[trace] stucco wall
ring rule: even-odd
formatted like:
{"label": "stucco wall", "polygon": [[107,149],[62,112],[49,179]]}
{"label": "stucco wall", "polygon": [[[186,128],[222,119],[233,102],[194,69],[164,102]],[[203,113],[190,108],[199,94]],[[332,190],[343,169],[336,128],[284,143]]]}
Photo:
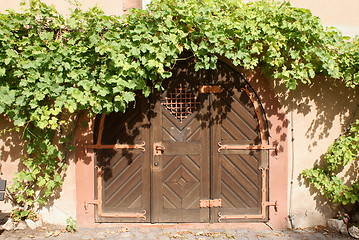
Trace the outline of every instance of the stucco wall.
{"label": "stucco wall", "polygon": [[[13,174],[22,168],[19,165],[19,160],[22,155],[23,151],[23,145],[21,139],[21,132],[14,131],[12,125],[4,115],[0,115],[0,170],[1,174],[0,178],[7,180],[7,186],[11,186]],[[3,212],[7,212],[11,211],[12,207],[8,200],[0,202],[0,208]]]}
{"label": "stucco wall", "polygon": [[[288,152],[289,165],[288,186],[288,212],[291,216],[295,227],[306,227],[321,224],[325,224],[326,218],[331,216],[335,213],[326,205],[324,199],[316,195],[315,191],[307,187],[300,175],[302,170],[311,167],[321,159],[327,148],[339,135],[347,125],[357,108],[358,98],[358,92],[345,88],[342,84],[319,78],[312,87],[300,85],[295,91],[290,92],[279,86],[274,87],[280,102],[286,112],[286,118],[291,121],[289,128],[293,125],[293,136],[288,135],[288,139],[294,138],[293,145],[289,141]],[[290,0],[294,6],[307,8],[322,19],[323,24],[337,27],[346,35],[353,36],[359,34],[359,18],[357,14],[359,10],[359,0]],[[60,196],[46,209],[42,211],[44,220],[52,223],[65,224],[66,218],[76,216],[76,207],[82,208],[76,205],[75,165],[74,161],[70,161],[70,165],[66,175],[64,187]],[[22,155],[21,133],[12,132],[0,134],[0,154],[2,178],[8,180],[10,185],[13,174],[21,167],[18,160]],[[122,14],[132,6],[131,0],[118,0],[114,1],[106,0],[81,0],[84,9],[91,7],[97,3],[107,14]],[[18,4],[19,0],[10,1],[0,0],[0,13],[10,8],[19,9]],[[55,4],[59,11],[66,14],[69,6],[64,1],[44,0],[47,4]],[[0,116],[0,131],[12,127],[5,117]],[[0,210],[5,211],[11,210],[11,204],[4,202],[0,202]],[[136,1],[134,5],[139,6],[142,2]]]}
{"label": "stucco wall", "polygon": [[347,88],[331,79],[325,79],[317,78],[311,87],[301,85],[293,92],[282,98],[282,103],[288,106],[288,118],[293,122],[293,143],[289,152],[290,166],[289,182],[292,182],[292,188],[288,189],[289,199],[289,213],[291,216],[294,227],[306,227],[316,225],[325,225],[327,218],[335,216],[336,210],[330,208],[323,197],[319,196],[315,190],[307,185],[301,175],[302,169],[312,168],[314,164],[322,162],[323,156],[327,149],[344,130],[353,119],[357,112],[358,96],[358,92]]}
{"label": "stucco wall", "polygon": [[[13,175],[24,167],[20,164],[20,159],[24,156],[23,145],[21,138],[22,133],[22,129],[19,129],[19,131],[13,130],[13,126],[4,115],[0,115],[0,171],[2,174],[0,178],[7,180],[7,187],[10,187],[13,182]],[[69,166],[66,173],[62,190],[56,198],[56,200],[50,199],[48,203],[40,212],[41,215],[44,221],[56,224],[65,225],[66,223],[66,219],[70,217],[76,218],[76,194],[75,175],[75,167],[74,158],[72,155],[69,161]],[[8,194],[6,194],[6,200],[0,203],[0,210],[3,212],[10,212],[13,207]]]}
{"label": "stucco wall", "polygon": [[293,6],[301,8],[306,8],[311,10],[313,14],[319,17],[325,26],[331,26],[335,27],[341,31],[345,35],[350,36],[354,36],[359,34],[359,19],[358,15],[359,7],[359,1],[355,0],[289,0]]}
{"label": "stucco wall", "polygon": [[[297,7],[310,9],[314,15],[320,17],[324,25],[329,26],[333,26],[342,31],[344,35],[353,36],[359,34],[359,17],[357,17],[359,10],[359,0],[289,0],[293,6]],[[79,0],[84,10],[97,5],[102,8],[106,14],[122,14],[132,7],[144,6],[151,1],[149,0],[117,0],[113,1],[109,0]],[[66,0],[42,0],[46,3],[55,5],[59,12],[66,14],[70,6]],[[3,12],[7,9],[13,9],[20,10],[19,4],[20,0],[14,0],[10,1],[6,0],[0,0],[0,12]]]}
{"label": "stucco wall", "polygon": [[54,201],[49,201],[49,204],[40,211],[41,216],[44,221],[54,224],[62,225],[66,225],[66,219],[71,218],[76,220],[76,186],[75,163],[73,155],[69,160],[69,166],[66,172],[66,176],[65,176],[62,190],[59,194]]}
{"label": "stucco wall", "polygon": [[313,86],[299,85],[295,91],[286,91],[283,86],[275,86],[274,88],[281,104],[285,109],[289,124],[288,162],[289,170],[288,181],[289,185],[288,192],[288,214],[294,227],[306,227],[318,225],[326,225],[326,220],[331,217],[335,216],[337,209],[331,207],[322,196],[318,195],[316,191],[305,182],[301,175],[302,170],[312,168],[315,164],[324,162],[322,160],[327,149],[342,132],[348,127],[348,123],[359,117],[357,108],[359,93],[357,91],[347,88],[341,83],[332,79],[326,79],[319,77],[314,80]]}
{"label": "stucco wall", "polygon": [[[80,5],[81,9],[86,10],[95,6],[101,7],[106,14],[113,15],[120,15],[124,13],[128,12],[129,9],[136,7],[142,7],[142,0],[79,0]],[[54,5],[59,12],[63,14],[69,14],[69,8],[75,8],[68,3],[70,1],[60,0],[41,0],[45,3],[50,5]],[[19,5],[20,0],[6,1],[8,0],[0,0],[0,12],[4,12],[8,9],[13,9],[18,11],[22,9]]]}

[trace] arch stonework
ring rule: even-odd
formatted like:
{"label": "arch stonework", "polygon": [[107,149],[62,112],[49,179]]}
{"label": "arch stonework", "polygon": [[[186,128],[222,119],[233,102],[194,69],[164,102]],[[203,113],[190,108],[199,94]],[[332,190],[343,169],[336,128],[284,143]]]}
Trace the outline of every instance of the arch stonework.
{"label": "arch stonework", "polygon": [[[256,94],[262,105],[268,126],[268,145],[277,145],[277,150],[269,152],[269,201],[277,203],[276,212],[273,206],[269,206],[269,221],[266,223],[214,223],[218,228],[218,224],[222,226],[248,227],[263,228],[271,227],[275,229],[282,229],[287,228],[287,217],[288,213],[287,204],[288,182],[288,145],[287,141],[288,121],[283,108],[281,107],[271,86],[267,79],[258,71],[246,71],[238,67],[233,66],[227,59],[220,58],[220,60],[230,66],[236,71],[242,74]],[[86,145],[93,145],[93,133],[95,118],[90,119],[84,116],[81,122],[88,122],[87,127],[79,127],[75,136],[76,148],[75,152],[76,168],[77,220],[79,226],[85,226],[98,225],[95,221],[95,208],[93,204],[87,204],[95,199],[95,169],[94,149],[86,149]]]}

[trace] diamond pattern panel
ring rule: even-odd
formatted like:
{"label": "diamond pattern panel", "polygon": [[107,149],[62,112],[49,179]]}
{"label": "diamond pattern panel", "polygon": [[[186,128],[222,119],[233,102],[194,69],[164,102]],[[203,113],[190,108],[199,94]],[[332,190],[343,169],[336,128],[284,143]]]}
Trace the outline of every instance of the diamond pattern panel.
{"label": "diamond pattern panel", "polygon": [[[165,208],[182,208],[187,209],[192,207],[194,199],[199,199],[199,181],[198,176],[199,172],[199,168],[196,162],[188,156],[177,156],[172,158],[168,164],[167,163],[167,168],[164,168],[164,180],[165,190],[163,195]],[[174,169],[174,171],[170,171],[170,169]]]}

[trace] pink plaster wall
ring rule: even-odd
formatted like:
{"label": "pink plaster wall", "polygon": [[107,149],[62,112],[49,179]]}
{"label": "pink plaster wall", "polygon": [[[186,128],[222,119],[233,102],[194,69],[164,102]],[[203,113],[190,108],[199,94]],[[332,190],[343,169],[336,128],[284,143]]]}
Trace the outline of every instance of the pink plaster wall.
{"label": "pink plaster wall", "polygon": [[[106,14],[111,15],[121,15],[125,13],[130,9],[136,7],[142,7],[142,0],[79,0],[80,6],[81,9],[86,10],[95,6],[100,7]],[[68,1],[62,0],[41,0],[45,3],[49,5],[54,5],[59,12],[66,15],[69,13],[69,8],[75,8],[74,6],[70,5]],[[0,0],[0,12],[4,12],[8,9],[13,9],[18,11],[22,9],[19,5],[21,0],[14,0],[10,1],[6,0]]]}
{"label": "pink plaster wall", "polygon": [[289,133],[289,139],[294,138],[288,149],[289,151],[288,161],[290,175],[288,181],[292,185],[288,190],[288,211],[291,216],[294,227],[308,227],[318,225],[326,225],[327,219],[335,216],[337,210],[333,204],[329,204],[318,192],[308,185],[306,181],[302,178],[301,172],[323,162],[323,157],[328,148],[340,135],[347,128],[349,123],[353,121],[359,117],[358,106],[359,92],[344,86],[342,82],[336,80],[317,77],[311,86],[299,85],[295,91],[289,92],[279,87],[275,87],[280,103],[285,106],[285,110],[293,128],[292,135]]}
{"label": "pink plaster wall", "polygon": [[[1,173],[0,178],[7,181],[7,186],[10,186],[15,173],[22,169],[20,164],[19,166],[19,160],[23,155],[23,144],[21,138],[21,128],[19,132],[15,130],[13,126],[7,117],[0,115],[0,171]],[[5,202],[0,202],[0,210],[7,212],[11,211],[12,206],[8,198]]]}
{"label": "pink plaster wall", "polygon": [[95,220],[94,205],[90,204],[87,205],[86,203],[95,199],[95,178],[94,174],[95,172],[94,157],[93,150],[86,148],[86,145],[93,144],[93,128],[94,120],[84,116],[81,122],[87,122],[89,126],[85,127],[82,126],[77,129],[75,136],[76,149],[75,151],[76,173],[76,184],[77,188],[76,195],[76,213],[77,213],[76,217],[79,226],[90,226],[94,224]]}
{"label": "pink plaster wall", "polygon": [[[270,124],[271,142],[281,142],[280,149],[278,156],[271,156],[270,163],[271,172],[270,177],[270,201],[278,200],[279,205],[278,212],[271,211],[270,216],[271,220],[270,224],[276,228],[282,228],[286,226],[286,218],[289,213],[293,215],[296,227],[305,227],[320,224],[325,224],[325,220],[333,214],[333,210],[324,205],[324,201],[305,185],[300,176],[300,172],[304,169],[312,167],[314,163],[319,161],[327,148],[348,124],[351,115],[356,111],[357,107],[358,92],[353,91],[331,81],[327,82],[323,79],[319,79],[320,83],[311,87],[300,85],[297,90],[291,93],[281,86],[270,84],[257,71],[246,71],[245,76],[262,100]],[[93,155],[90,151],[86,152],[82,146],[87,143],[92,141],[91,129],[93,124],[91,119],[82,119],[89,123],[89,128],[79,128],[76,137],[77,147],[73,163],[67,173],[66,184],[59,199],[55,203],[60,212],[64,212],[71,217],[76,215],[79,224],[94,224],[94,206],[90,205],[86,213],[84,209],[84,201],[94,199],[94,174]],[[359,0],[289,0],[294,6],[307,8],[322,19],[323,24],[337,27],[347,35],[353,36],[359,33]],[[19,168],[18,160],[22,155],[22,146],[19,133],[13,132],[0,135],[0,154],[2,177],[11,183],[12,176]],[[122,14],[132,3],[126,5],[125,0],[81,0],[84,10],[97,4],[108,14]],[[0,13],[10,8],[19,10],[19,0],[10,1],[6,0],[0,0]],[[55,4],[59,11],[66,14],[69,6],[66,1],[44,0],[47,4]],[[0,116],[0,131],[13,127],[5,117]],[[291,116],[293,116],[294,128],[293,135],[287,129]],[[0,210],[6,211],[12,208],[8,203],[0,202]],[[287,143],[294,135],[294,145]],[[321,88],[319,84],[324,84],[328,89]],[[51,223],[51,209],[48,218]],[[291,99],[292,94],[294,99],[294,106]],[[274,85],[274,93],[270,90]],[[293,178],[289,173],[293,172]],[[65,223],[66,218],[61,220]]]}
{"label": "pink plaster wall", "polygon": [[310,9],[314,15],[319,17],[324,25],[329,26],[334,26],[340,30],[346,35],[350,36],[354,36],[359,34],[359,19],[358,15],[359,9],[359,1],[355,0],[289,0],[292,6]]}
{"label": "pink plaster wall", "polygon": [[[340,30],[346,35],[351,36],[359,35],[359,19],[357,15],[359,11],[359,0],[288,0],[293,6],[297,7],[310,9],[314,15],[320,17],[324,25],[337,27]],[[130,8],[135,6],[138,7],[145,3],[150,2],[150,0],[113,0],[115,1],[107,0],[78,0],[82,5],[81,9],[87,9],[97,5],[103,9],[106,14],[120,15],[126,12]],[[46,4],[54,4],[60,13],[67,14],[70,6],[68,2],[64,0],[43,0]],[[14,0],[10,1],[6,0],[0,0],[0,12],[3,12],[7,9],[13,9],[20,10],[19,4],[20,0]],[[250,0],[243,0],[248,1]]]}

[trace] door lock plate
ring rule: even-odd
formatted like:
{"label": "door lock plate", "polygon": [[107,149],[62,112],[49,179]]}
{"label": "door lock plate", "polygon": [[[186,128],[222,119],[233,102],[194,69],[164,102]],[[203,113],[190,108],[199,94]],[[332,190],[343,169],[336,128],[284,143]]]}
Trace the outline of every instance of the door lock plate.
{"label": "door lock plate", "polygon": [[161,142],[156,142],[158,143],[154,143],[153,146],[153,152],[154,156],[158,156],[162,155],[163,151],[164,153],[165,148],[162,144]]}

